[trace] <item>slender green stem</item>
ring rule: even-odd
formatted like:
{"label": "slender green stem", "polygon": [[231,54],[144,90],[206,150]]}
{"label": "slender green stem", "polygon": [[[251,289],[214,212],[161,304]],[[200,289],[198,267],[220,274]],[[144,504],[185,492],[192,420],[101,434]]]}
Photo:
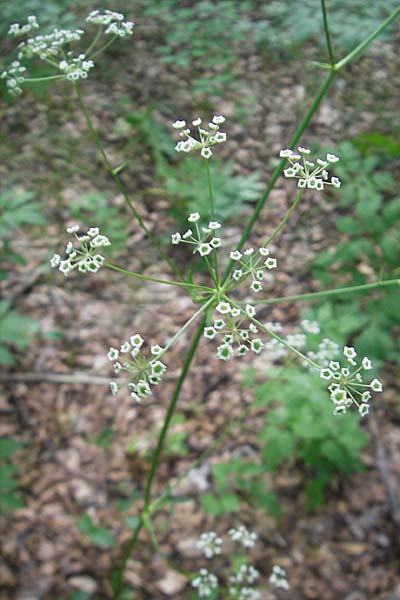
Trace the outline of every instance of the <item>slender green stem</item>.
{"label": "slender green stem", "polygon": [[157,283],[186,288],[196,289],[203,292],[213,292],[213,288],[208,287],[196,284],[192,284],[183,282],[179,282],[170,280],[166,280],[160,279],[145,275],[133,272],[117,266],[107,262],[105,262],[103,266],[107,267],[113,270],[123,274],[131,276],[138,279],[143,280],[149,281]]}
{"label": "slender green stem", "polygon": [[178,331],[170,340],[163,349],[163,351],[156,357],[159,358],[168,351],[187,328],[204,312],[206,312],[210,305],[214,302],[214,298],[212,297],[199,308],[185,323]]}
{"label": "slender green stem", "polygon": [[117,36],[115,34],[108,42],[101,47],[89,57],[88,58],[92,59],[96,56],[102,52],[114,42]]}
{"label": "slender green stem", "polygon": [[339,62],[335,64],[335,70],[338,71],[346,66],[355,58],[385,29],[400,15],[400,6],[384,21],[362,42],[357,46]]}
{"label": "slender green stem", "polygon": [[[286,163],[286,159],[282,159],[276,167],[264,192],[257,204],[243,231],[242,235],[236,249],[240,250],[247,240],[255,222],[256,222],[261,211],[284,167]],[[299,141],[303,133],[325,94],[332,82],[336,74],[334,71],[331,71],[321,85],[313,101],[295,132],[288,146],[289,148],[293,148],[295,144]],[[226,268],[223,280],[225,282],[232,268],[234,261],[230,260]]]}
{"label": "slender green stem", "polygon": [[123,590],[123,578],[127,563],[132,552],[136,544],[138,536],[140,532],[144,525],[142,516],[140,516],[131,538],[124,548],[123,553],[122,559],[117,571],[114,576],[112,584],[113,589],[113,593],[112,600],[119,600],[121,594]]}
{"label": "slender green stem", "polygon": [[301,190],[297,195],[292,205],[284,217],[271,234],[265,241],[263,244],[264,247],[268,247],[268,246],[275,238],[280,232],[287,222],[296,208],[305,190]]}
{"label": "slender green stem", "polygon": [[235,302],[231,299],[225,298],[232,306],[235,306],[240,309],[241,313],[248,318],[260,329],[264,331],[293,353],[297,355],[303,360],[307,362],[316,369],[320,370],[322,368],[318,364],[291,345],[287,343],[284,339],[279,336],[273,331],[264,325],[254,317],[250,317],[243,307],[239,303]]}
{"label": "slender green stem", "polygon": [[160,545],[156,536],[150,515],[146,514],[144,518],[146,530],[147,530],[152,543],[154,547],[161,557],[170,568],[174,571],[181,574],[190,579],[192,579],[195,575],[195,573],[188,571],[182,569],[175,565],[173,561],[165,554]]}
{"label": "slender green stem", "polygon": [[204,161],[207,178],[208,187],[210,203],[210,211],[211,219],[215,221],[215,213],[214,198],[212,182],[210,168],[208,159],[205,159]]}
{"label": "slender green stem", "polygon": [[65,75],[61,74],[59,75],[55,75],[47,76],[32,78],[25,78],[23,82],[24,83],[30,83],[43,82],[53,80],[65,79]]}
{"label": "slender green stem", "polygon": [[97,43],[97,42],[99,39],[103,30],[103,26],[100,26],[97,32],[90,45],[85,52],[85,56],[89,58],[92,58],[89,56],[91,51],[93,50]]}
{"label": "slender green stem", "polygon": [[158,242],[147,227],[142,218],[134,206],[132,201],[127,193],[123,184],[120,178],[115,172],[108,158],[101,141],[95,129],[83,98],[79,87],[76,82],[74,85],[80,107],[84,116],[87,126],[106,167],[109,173],[116,184],[118,189],[123,196],[131,211],[140,226],[147,236],[149,240],[158,253],[168,264],[179,279],[182,279],[181,275],[175,264],[169,258],[162,249]]}
{"label": "slender green stem", "polygon": [[184,382],[188,373],[190,365],[202,335],[205,322],[205,318],[203,318],[195,333],[183,363],[181,372],[173,393],[161,431],[159,435],[156,448],[153,455],[149,473],[147,478],[145,494],[145,508],[149,507],[151,500],[151,494],[153,481],[162,449],[175,408]]}
{"label": "slender green stem", "polygon": [[327,12],[325,2],[325,0],[321,0],[321,6],[322,10],[324,27],[326,42],[326,44],[329,56],[330,66],[334,68],[335,62],[331,41],[330,33],[329,29]]}
{"label": "slender green stem", "polygon": [[386,280],[373,283],[347,287],[302,294],[292,296],[280,297],[263,300],[256,300],[252,303],[258,305],[262,304],[266,305],[278,303],[302,300],[312,300],[324,297],[364,291],[396,285],[400,286],[400,279],[394,279],[392,280]]}

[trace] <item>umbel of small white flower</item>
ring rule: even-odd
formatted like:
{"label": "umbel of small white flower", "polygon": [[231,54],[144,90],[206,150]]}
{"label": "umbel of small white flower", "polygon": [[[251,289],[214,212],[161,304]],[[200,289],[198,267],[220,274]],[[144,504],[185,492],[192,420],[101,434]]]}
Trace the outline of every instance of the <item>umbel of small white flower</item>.
{"label": "umbel of small white flower", "polygon": [[[259,576],[259,572],[253,566],[242,563],[229,579],[228,597],[234,600],[259,600],[260,596],[259,592],[251,587],[255,583]],[[206,558],[210,559],[217,555],[221,555],[223,542],[223,539],[213,531],[201,534],[201,535],[196,545],[203,553]],[[199,572],[198,576],[192,581],[192,586],[197,588],[197,593],[200,598],[211,596],[213,592],[218,586],[218,581],[215,575],[211,574],[208,570],[203,568]],[[248,530],[245,526],[241,525],[236,528],[233,528],[228,531],[229,538],[247,550],[251,548],[255,545],[257,538],[256,533]]]}
{"label": "umbel of small white flower", "polygon": [[[139,334],[134,334],[122,343],[119,349],[111,347],[107,355],[108,359],[113,363],[115,373],[126,372],[128,376],[125,382],[132,398],[138,403],[142,403],[142,400],[152,394],[151,387],[159,384],[167,368],[160,358],[164,350],[160,346],[156,345],[151,347],[151,358],[146,358],[142,351],[144,340]],[[116,395],[119,389],[119,384],[115,381],[110,381],[111,394]]]}
{"label": "umbel of small white flower", "polygon": [[73,270],[77,268],[80,272],[97,272],[104,263],[105,257],[98,253],[98,248],[110,245],[110,241],[106,236],[99,233],[99,228],[93,227],[86,231],[79,234],[80,228],[78,224],[67,228],[67,232],[74,235],[75,241],[73,242],[69,241],[65,248],[65,255],[63,259],[59,254],[54,254],[50,262],[51,267],[58,268],[66,276]]}
{"label": "umbel of small white flower", "polygon": [[279,153],[281,158],[286,158],[290,166],[283,171],[286,178],[293,178],[297,179],[299,188],[307,188],[319,190],[323,190],[325,185],[330,185],[337,188],[341,187],[341,181],[336,177],[332,177],[329,181],[329,175],[327,170],[328,166],[339,161],[338,157],[332,154],[327,154],[326,159],[317,158],[314,162],[308,159],[310,152],[309,148],[298,147],[298,153],[288,149],[283,150]]}
{"label": "umbel of small white flower", "polygon": [[190,244],[194,246],[193,254],[197,252],[203,257],[208,255],[221,246],[221,238],[216,234],[221,227],[221,224],[216,221],[210,221],[207,226],[199,227],[199,221],[201,217],[199,213],[195,212],[190,214],[187,220],[191,225],[182,236],[179,232],[172,234],[171,238],[173,246],[182,243]]}
{"label": "umbel of small white flower", "polygon": [[287,576],[285,570],[278,565],[274,565],[271,574],[269,578],[269,582],[277,588],[288,590],[289,588],[289,584],[287,580]]}
{"label": "umbel of small white flower", "polygon": [[337,415],[346,412],[346,409],[352,405],[356,405],[361,416],[365,416],[369,411],[369,404],[371,397],[371,390],[377,392],[381,392],[383,388],[381,382],[375,378],[368,384],[363,383],[363,372],[372,369],[372,364],[369,358],[364,357],[358,366],[356,359],[357,353],[353,347],[344,346],[343,355],[346,360],[347,365],[343,367],[339,361],[330,361],[328,365],[320,370],[320,377],[330,382],[328,387],[331,399],[335,407],[334,414]]}
{"label": "umbel of small white flower", "polygon": [[204,598],[209,597],[218,586],[218,580],[216,576],[208,571],[206,568],[202,568],[199,572],[198,576],[192,580],[192,586],[197,589],[197,593],[200,598]]}
{"label": "umbel of small white flower", "polygon": [[201,150],[201,156],[205,159],[209,159],[212,155],[211,147],[215,145],[226,141],[226,133],[219,131],[219,126],[225,122],[225,117],[221,115],[214,115],[208,125],[208,129],[202,128],[202,121],[200,117],[193,120],[192,125],[197,129],[198,135],[197,139],[191,135],[190,128],[187,127],[186,121],[182,120],[175,121],[172,126],[179,131],[179,134],[183,139],[179,141],[175,147],[175,151],[188,153],[194,150]]}
{"label": "umbel of small white flower", "polygon": [[[258,333],[257,327],[251,322],[247,327],[242,326],[246,319],[242,312],[238,308],[231,306],[230,302],[222,301],[217,305],[216,310],[221,316],[214,320],[213,324],[204,328],[204,336],[208,339],[213,339],[218,336],[222,336],[222,343],[217,348],[217,357],[222,360],[226,361],[235,356],[245,356],[249,350],[259,355],[265,345],[260,338],[250,336]],[[255,316],[255,308],[248,303],[244,309],[249,317]]]}
{"label": "umbel of small white flower", "polygon": [[262,283],[266,270],[271,270],[277,268],[277,259],[269,255],[269,248],[261,247],[256,251],[252,248],[248,248],[242,252],[238,250],[230,252],[230,258],[237,263],[238,267],[233,272],[231,276],[233,280],[239,283],[251,277],[252,281],[250,287],[251,291],[257,293],[263,289]]}
{"label": "umbel of small white flower", "polygon": [[[35,36],[27,39],[19,44],[18,60],[14,61],[8,69],[2,72],[0,77],[6,80],[8,91],[14,95],[22,93],[22,86],[25,80],[26,67],[23,63],[26,59],[38,58],[55,69],[59,80],[66,79],[72,81],[80,79],[86,79],[90,70],[95,66],[91,57],[82,52],[75,56],[69,47],[70,43],[79,41],[86,32],[82,29],[69,30],[55,28],[51,33]],[[100,33],[112,37],[112,41],[117,38],[122,38],[132,34],[134,23],[126,20],[123,14],[107,10],[103,14],[98,10],[93,10],[86,19],[86,23],[100,26]],[[29,16],[26,24],[22,25],[15,23],[10,26],[8,34],[14,37],[18,37],[28,34],[34,29],[38,29],[39,25],[35,16]],[[96,50],[96,55],[99,50],[93,46],[89,46],[92,50]]]}

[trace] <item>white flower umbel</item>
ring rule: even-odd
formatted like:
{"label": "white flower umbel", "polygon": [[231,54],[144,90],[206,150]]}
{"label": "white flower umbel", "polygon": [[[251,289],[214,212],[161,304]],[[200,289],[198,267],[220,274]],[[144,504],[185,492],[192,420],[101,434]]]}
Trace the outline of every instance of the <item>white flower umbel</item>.
{"label": "white flower umbel", "polygon": [[192,582],[192,587],[196,588],[198,594],[200,598],[205,598],[210,597],[214,589],[218,588],[218,581],[217,577],[204,568],[201,568],[198,575]]}
{"label": "white flower umbel", "polygon": [[310,149],[298,147],[298,153],[288,149],[283,150],[279,153],[281,158],[286,158],[290,165],[284,171],[285,178],[293,178],[298,179],[298,188],[306,188],[319,190],[323,190],[326,185],[329,185],[338,188],[342,185],[338,177],[331,177],[330,181],[327,169],[331,164],[339,161],[339,158],[332,154],[328,153],[325,159],[318,158],[313,161],[309,160]]}
{"label": "white flower umbel", "polygon": [[274,565],[271,574],[269,578],[269,582],[277,588],[283,589],[285,590],[289,590],[289,584],[287,578],[286,571],[278,565]]}
{"label": "white flower umbel", "polygon": [[202,550],[203,554],[207,559],[211,559],[213,556],[221,554],[221,547],[223,543],[222,538],[218,537],[216,533],[213,531],[202,533],[196,545],[198,549]]}
{"label": "white flower umbel", "polygon": [[[54,28],[51,32],[30,37],[18,44],[18,60],[13,62],[0,76],[5,79],[8,91],[14,95],[22,93],[22,85],[25,81],[46,80],[54,79],[60,81],[64,80],[75,81],[79,79],[86,79],[90,70],[95,66],[91,57],[98,54],[115,39],[132,35],[134,23],[126,20],[123,14],[107,10],[103,14],[96,10],[90,13],[86,20],[88,24],[94,24],[99,26],[99,30],[93,41],[89,46],[87,53],[74,53],[72,45],[80,40],[85,33],[83,29],[70,30]],[[44,61],[46,66],[52,69],[48,74],[38,77],[27,77],[25,61],[34,58]],[[30,15],[26,24],[22,25],[15,23],[11,25],[8,32],[11,36],[15,37],[30,33],[39,26],[35,17]],[[112,38],[105,43],[99,48],[101,33]]]}
{"label": "white flower umbel", "polygon": [[250,278],[251,278],[250,290],[257,293],[263,289],[262,282],[267,270],[271,270],[277,268],[277,259],[271,256],[268,248],[260,247],[256,252],[253,248],[249,248],[243,251],[236,250],[230,252],[230,259],[234,261],[238,265],[233,271],[231,277],[232,283],[234,280],[238,284]]}
{"label": "white flower umbel", "polygon": [[[163,350],[160,346],[156,345],[151,347],[151,358],[146,358],[142,351],[144,341],[140,334],[134,334],[122,343],[119,350],[115,348],[111,347],[106,357],[113,363],[115,373],[125,372],[127,376],[123,383],[126,383],[131,396],[137,403],[141,403],[143,399],[151,395],[151,387],[159,384],[167,368],[165,364],[160,360]],[[117,393],[119,388],[117,383],[113,381],[110,385],[113,396]]]}
{"label": "white flower umbel", "polygon": [[221,239],[215,232],[221,228],[221,224],[216,221],[210,221],[207,226],[200,227],[199,222],[201,218],[200,214],[197,211],[189,215],[187,219],[191,226],[187,231],[182,234],[178,232],[171,234],[171,241],[173,245],[177,245],[181,243],[185,243],[194,246],[193,254],[197,252],[200,256],[205,257],[221,246]]}
{"label": "white flower umbel", "polygon": [[124,37],[127,35],[132,35],[134,23],[130,21],[126,21],[123,14],[106,9],[103,14],[98,10],[91,11],[86,19],[87,22],[105,27],[104,33],[107,35],[111,34],[120,37]]}
{"label": "white flower umbel", "polygon": [[175,147],[175,151],[188,153],[194,150],[200,150],[201,155],[204,159],[208,160],[212,155],[211,147],[226,141],[226,133],[219,131],[219,126],[225,122],[225,117],[216,115],[212,117],[211,121],[208,125],[208,129],[203,128],[201,119],[198,117],[192,121],[192,125],[197,128],[197,138],[191,135],[190,128],[187,127],[186,121],[182,120],[175,121],[172,125],[175,129],[179,130],[179,134],[182,138]]}
{"label": "white flower umbel", "polygon": [[[204,332],[204,336],[208,339],[214,339],[217,335],[222,339],[222,343],[217,347],[217,357],[221,360],[227,361],[235,356],[245,356],[249,350],[259,355],[265,345],[260,338],[251,336],[258,333],[257,327],[253,323],[243,326],[247,319],[239,309],[232,306],[228,301],[222,301],[217,305],[216,310],[219,315],[223,315],[223,318],[217,317],[212,325],[205,327]],[[247,305],[246,312],[253,315],[254,307]]]}
{"label": "white flower umbel", "polygon": [[368,384],[364,383],[363,376],[364,372],[371,368],[372,364],[369,358],[364,357],[359,366],[356,359],[357,355],[355,348],[346,345],[343,350],[343,355],[347,364],[343,367],[339,361],[331,360],[327,365],[320,369],[320,377],[329,383],[328,388],[330,392],[330,397],[335,407],[334,414],[336,415],[345,413],[347,408],[353,405],[357,407],[360,415],[365,416],[369,411],[369,401],[371,398],[371,394],[370,390],[377,392],[381,392],[383,388],[381,383],[378,379],[374,379]]}
{"label": "white flower umbel", "polygon": [[17,37],[24,35],[35,29],[39,28],[39,25],[35,16],[29,16],[26,23],[23,26],[17,23],[11,24],[7,33],[12,36]]}
{"label": "white flower umbel", "polygon": [[250,548],[254,546],[256,542],[257,538],[257,534],[254,532],[248,530],[244,525],[241,525],[237,528],[233,528],[228,531],[228,535],[230,536],[233,541],[237,541],[246,548]]}
{"label": "white flower umbel", "polygon": [[65,248],[65,255],[63,260],[59,254],[54,254],[50,262],[51,267],[58,268],[66,276],[76,268],[81,272],[97,272],[104,263],[105,257],[98,253],[98,248],[109,246],[110,242],[106,236],[99,234],[99,228],[91,228],[87,231],[78,233],[80,229],[78,225],[67,228],[67,232],[74,236],[74,242],[69,241]]}

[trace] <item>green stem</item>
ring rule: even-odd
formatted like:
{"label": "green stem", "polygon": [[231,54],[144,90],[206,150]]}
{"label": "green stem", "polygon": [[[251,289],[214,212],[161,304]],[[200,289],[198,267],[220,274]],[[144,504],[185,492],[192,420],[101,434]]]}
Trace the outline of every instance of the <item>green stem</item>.
{"label": "green stem", "polygon": [[65,75],[61,74],[59,75],[46,76],[34,78],[25,78],[23,82],[24,83],[28,83],[43,82],[53,80],[61,79],[65,79],[66,77]]}
{"label": "green stem", "polygon": [[123,184],[120,178],[115,172],[108,158],[101,141],[94,127],[79,87],[76,82],[74,86],[77,96],[79,104],[83,114],[89,131],[108,171],[115,183],[118,189],[123,196],[131,211],[140,226],[147,236],[149,240],[158,253],[168,264],[179,279],[182,279],[181,275],[175,264],[169,258],[162,249],[159,243],[153,236],[134,206],[132,201],[127,193]]}
{"label": "green stem", "polygon": [[137,278],[137,279],[149,281],[157,283],[175,286],[195,289],[199,290],[203,292],[213,292],[213,288],[206,287],[201,285],[193,284],[182,282],[178,282],[170,280],[165,280],[152,277],[130,271],[107,262],[105,262],[103,266],[107,267],[117,272]]}
{"label": "green stem", "polygon": [[188,373],[190,365],[202,335],[205,322],[205,318],[203,318],[195,333],[183,363],[181,372],[173,393],[161,431],[159,435],[156,448],[153,455],[149,473],[147,479],[145,493],[145,510],[149,507],[151,500],[151,495],[152,485],[159,459],[168,430],[182,387]]}
{"label": "green stem", "polygon": [[130,540],[126,545],[124,549],[122,559],[117,571],[113,579],[112,585],[113,589],[113,593],[112,600],[119,600],[121,594],[123,590],[123,578],[127,563],[132,552],[136,544],[138,536],[144,524],[142,516],[140,516],[138,522]]}
{"label": "green stem", "polygon": [[400,6],[384,21],[362,42],[357,46],[345,57],[342,60],[335,64],[335,70],[338,71],[345,67],[350,62],[360,54],[377,36],[397,18],[400,14]]}
{"label": "green stem", "polygon": [[330,34],[328,22],[328,18],[326,9],[325,0],[321,0],[321,5],[323,17],[324,28],[327,48],[328,51],[330,64],[332,68],[334,67],[335,63],[335,61],[332,47]]}
{"label": "green stem", "polygon": [[156,357],[160,359],[162,355],[166,353],[169,349],[189,326],[195,321],[200,314],[207,311],[208,307],[214,302],[214,298],[212,297],[199,308],[185,323],[178,331],[170,340],[163,349],[163,351]]}
{"label": "green stem", "polygon": [[85,56],[89,58],[91,58],[89,55],[90,53],[94,48],[98,41],[103,30],[103,28],[104,27],[100,26],[92,42],[85,52]]}
{"label": "green stem", "polygon": [[267,333],[276,340],[282,345],[292,352],[299,356],[303,360],[307,362],[312,366],[318,370],[322,368],[311,359],[302,353],[294,347],[286,342],[286,341],[264,325],[254,317],[250,317],[240,304],[235,302],[230,299],[226,298],[226,299],[231,305],[235,306],[240,309],[241,313],[244,315],[258,327]]}
{"label": "green stem", "polygon": [[147,530],[152,543],[155,549],[168,566],[174,571],[181,574],[190,579],[196,575],[194,573],[181,569],[175,565],[163,551],[157,539],[151,519],[151,515],[147,514],[144,517],[144,523]]}
{"label": "green stem", "polygon": [[211,219],[215,221],[215,214],[214,197],[212,183],[210,168],[209,164],[209,160],[205,159],[204,161],[207,178],[208,187],[210,203],[210,211]]}
{"label": "green stem", "polygon": [[100,53],[102,52],[114,42],[117,36],[115,34],[108,42],[101,47],[94,53],[89,57],[88,58],[92,59]]}
{"label": "green stem", "polygon": [[[276,167],[266,188],[263,195],[258,202],[254,210],[243,231],[242,235],[236,249],[240,250],[247,240],[255,222],[256,222],[261,211],[284,167],[286,163],[286,159],[282,159]],[[288,148],[292,149],[300,139],[303,133],[325,94],[332,82],[336,74],[334,71],[331,71],[321,85],[313,101],[291,139]],[[226,268],[223,280],[225,282],[232,268],[234,261],[230,260]]]}
{"label": "green stem", "polygon": [[252,304],[262,304],[266,305],[271,304],[302,300],[314,300],[322,297],[338,295],[345,293],[350,293],[370,290],[393,285],[400,285],[400,279],[395,279],[391,280],[386,280],[373,283],[335,289],[290,296],[273,298],[265,300],[255,300]]}
{"label": "green stem", "polygon": [[296,208],[305,190],[301,190],[297,195],[292,205],[284,217],[275,229],[262,245],[267,248],[268,246],[280,232],[287,222]]}

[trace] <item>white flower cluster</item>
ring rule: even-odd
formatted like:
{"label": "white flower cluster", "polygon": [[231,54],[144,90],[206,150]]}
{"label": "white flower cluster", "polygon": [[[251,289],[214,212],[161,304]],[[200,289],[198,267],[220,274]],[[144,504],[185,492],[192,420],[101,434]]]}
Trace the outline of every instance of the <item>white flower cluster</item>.
{"label": "white flower cluster", "polygon": [[204,226],[200,228],[198,223],[201,217],[199,213],[195,212],[190,214],[187,220],[191,223],[194,230],[190,227],[182,236],[179,232],[172,234],[172,244],[177,245],[181,243],[185,243],[194,245],[193,253],[197,252],[202,256],[206,256],[221,246],[221,238],[216,235],[216,232],[221,228],[221,224],[216,221],[210,221],[207,227]]}
{"label": "white flower cluster", "polygon": [[369,358],[364,357],[359,366],[355,359],[357,354],[354,348],[345,346],[343,351],[343,355],[347,362],[346,366],[342,367],[339,361],[330,361],[328,366],[320,369],[320,377],[331,383],[328,387],[331,399],[335,407],[334,412],[335,415],[345,413],[347,408],[354,404],[356,405],[361,416],[367,415],[369,411],[369,402],[371,398],[371,391],[382,392],[382,384],[379,380],[375,378],[368,384],[363,383],[363,378],[362,371],[366,371],[372,369],[372,364]]}
{"label": "white flower cluster", "polygon": [[199,572],[198,576],[192,581],[192,586],[197,589],[198,596],[201,598],[209,597],[218,586],[218,581],[217,577],[206,569],[202,568]]}
{"label": "white flower cluster", "polygon": [[88,77],[88,73],[90,69],[94,67],[94,62],[91,60],[87,60],[84,54],[80,54],[79,56],[70,60],[70,62],[64,60],[59,63],[59,67],[61,71],[65,73],[68,80],[76,80]]}
{"label": "white flower cluster", "polygon": [[230,578],[229,597],[235,600],[259,600],[261,594],[256,590],[249,586],[255,583],[259,576],[259,572],[251,565],[242,564],[236,574]]}
{"label": "white flower cluster", "polygon": [[289,588],[289,584],[287,580],[287,576],[285,570],[278,565],[274,565],[271,574],[269,578],[269,582],[276,587],[281,589],[288,590]]}
{"label": "white flower cluster", "polygon": [[248,530],[244,525],[241,525],[237,528],[233,528],[228,531],[228,534],[233,541],[238,542],[246,548],[250,548],[254,546],[257,540],[257,534],[254,532]]}
{"label": "white flower cluster", "polygon": [[307,188],[319,190],[323,190],[325,185],[331,185],[337,188],[341,186],[340,180],[336,177],[331,177],[330,181],[328,180],[329,176],[327,169],[328,166],[339,161],[338,157],[332,154],[327,154],[326,159],[317,158],[314,162],[307,159],[310,152],[309,148],[298,147],[298,153],[288,149],[283,150],[279,153],[281,158],[286,158],[291,165],[283,171],[286,178],[297,178],[299,188]]}
{"label": "white flower cluster", "polygon": [[74,236],[78,246],[76,247],[73,242],[69,241],[66,246],[64,259],[58,254],[54,254],[50,262],[52,268],[58,268],[66,276],[73,270],[77,268],[81,272],[97,272],[104,263],[105,257],[98,253],[98,248],[111,245],[109,240],[106,236],[99,234],[99,228],[95,227],[90,228],[88,231],[78,234],[80,228],[78,224],[73,226],[68,227],[66,231]]}
{"label": "white flower cluster", "polygon": [[222,538],[218,537],[214,531],[210,531],[202,534],[196,545],[198,549],[202,550],[206,558],[211,559],[215,555],[221,554],[221,547],[223,543]]}
{"label": "white flower cluster", "polygon": [[[328,338],[323,338],[319,343],[316,351],[308,351],[307,356],[315,362],[319,363],[322,367],[328,366],[329,362],[337,357],[340,353],[340,348],[339,344]],[[304,362],[305,366],[309,366],[309,363],[305,363]]]}
{"label": "white flower cluster", "polygon": [[[151,352],[152,358],[149,359],[145,357],[141,349],[144,342],[143,338],[138,334],[134,334],[127,340],[123,342],[119,349],[111,347],[107,355],[108,359],[113,363],[114,369],[116,374],[125,371],[129,374],[127,385],[131,396],[137,403],[141,403],[143,398],[150,396],[152,394],[151,387],[159,384],[167,368],[165,364],[161,362],[160,358],[164,350],[158,345],[151,346]],[[112,394],[116,395],[119,389],[117,382],[111,381],[110,386]]]}
{"label": "white flower cluster", "polygon": [[253,248],[249,248],[241,252],[237,250],[230,252],[230,259],[238,263],[238,268],[234,269],[231,278],[237,282],[239,282],[251,276],[252,280],[250,287],[251,290],[256,293],[262,290],[263,288],[261,281],[263,280],[266,269],[271,270],[277,267],[277,259],[270,256],[268,248],[260,247],[256,252]]}
{"label": "white flower cluster", "polygon": [[122,38],[128,35],[132,35],[134,23],[130,21],[125,21],[125,18],[123,14],[106,9],[104,13],[102,13],[98,10],[94,10],[90,12],[86,19],[87,22],[105,27],[106,28],[104,32],[106,35],[111,34]]}
{"label": "white flower cluster", "polygon": [[[219,359],[226,361],[235,356],[245,356],[249,350],[257,354],[262,351],[264,344],[260,338],[253,338],[249,335],[258,333],[257,327],[251,322],[246,329],[242,326],[247,317],[242,316],[240,309],[232,306],[229,302],[222,301],[217,305],[216,309],[224,318],[218,317],[212,325],[204,327],[204,336],[208,339],[213,339],[218,335],[223,336],[223,343],[217,347],[217,355]],[[249,317],[254,317],[255,313],[255,308],[248,303],[244,309]]]}
{"label": "white flower cluster", "polygon": [[17,23],[11,24],[7,33],[12,36],[16,37],[27,34],[34,29],[40,28],[35,16],[28,16],[26,24],[22,25]]}
{"label": "white flower cluster", "polygon": [[[243,563],[238,569],[229,579],[228,597],[234,600],[260,600],[260,593],[251,586],[255,583],[259,576],[259,572],[253,566]],[[206,558],[210,559],[222,552],[223,539],[217,535],[214,531],[210,531],[201,535],[196,545],[203,553]],[[199,572],[198,576],[192,581],[192,586],[197,588],[197,593],[200,598],[212,596],[213,592],[218,586],[218,581],[215,575],[211,574],[208,570],[203,568]],[[247,550],[253,547],[257,539],[256,533],[248,530],[245,526],[241,525],[236,528],[229,529],[228,534],[232,541],[237,542]]]}
{"label": "white flower cluster", "polygon": [[175,147],[175,150],[179,152],[190,152],[193,150],[201,149],[201,156],[206,159],[209,159],[212,155],[211,147],[215,145],[226,141],[226,133],[219,131],[219,126],[225,122],[225,117],[221,115],[214,115],[208,126],[208,130],[201,127],[203,121],[199,117],[192,121],[192,126],[197,127],[198,135],[198,139],[194,138],[187,127],[186,121],[182,120],[175,121],[172,126],[176,129],[180,131],[180,135],[183,139],[179,141]]}
{"label": "white flower cluster", "polygon": [[19,61],[13,61],[10,66],[8,70],[2,72],[0,77],[3,79],[6,79],[6,84],[9,92],[13,95],[17,95],[23,92],[21,86],[25,79],[23,74],[26,72],[26,68],[21,65]]}
{"label": "white flower cluster", "polygon": [[19,44],[19,52],[18,56],[19,60],[28,59],[35,57],[37,57],[44,60],[53,58],[59,54],[63,45],[73,42],[79,41],[84,33],[80,28],[73,31],[64,29],[59,29],[55,28],[51,33],[44,35],[39,35],[29,39]]}

